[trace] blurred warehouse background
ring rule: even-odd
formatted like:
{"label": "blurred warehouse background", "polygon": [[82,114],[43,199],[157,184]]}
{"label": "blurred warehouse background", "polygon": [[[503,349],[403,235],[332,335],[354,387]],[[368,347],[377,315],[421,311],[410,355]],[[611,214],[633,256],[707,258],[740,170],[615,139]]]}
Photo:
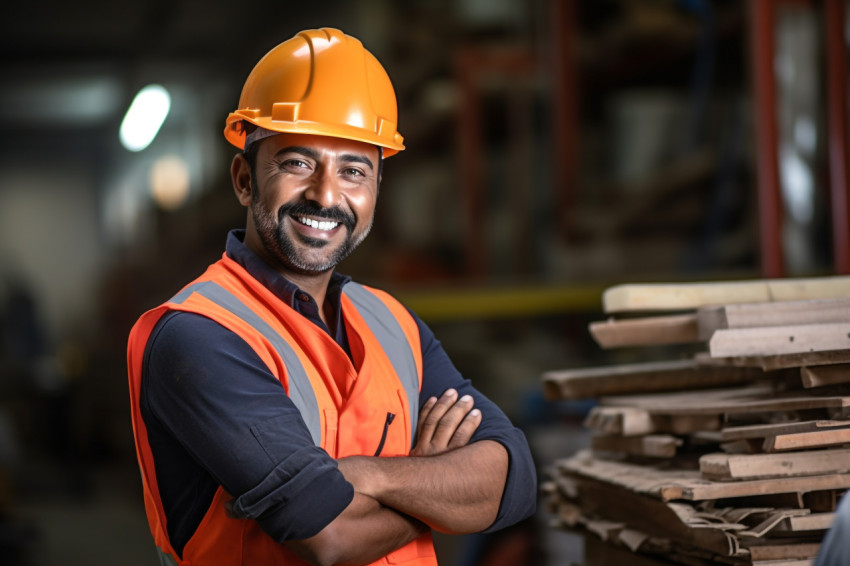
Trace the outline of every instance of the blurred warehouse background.
{"label": "blurred warehouse background", "polygon": [[[407,150],[387,162],[374,231],[341,271],[396,293],[430,323],[460,369],[525,429],[541,463],[582,445],[581,431],[563,426],[580,422],[587,407],[544,403],[538,378],[544,370],[611,361],[633,361],[644,352],[602,352],[587,338],[586,323],[601,316],[600,291],[618,282],[709,280],[848,273],[846,118],[846,6],[844,0],[329,0],[303,3],[262,0],[157,0],[60,2],[32,0],[4,6],[0,24],[0,565],[153,564],[155,557],[144,517],[130,429],[124,353],[127,333],[138,314],[166,299],[222,253],[226,230],[245,222],[229,184],[228,167],[234,150],[223,139],[224,118],[236,105],[243,81],[256,61],[274,46],[303,28],[332,26],[356,36],[383,62],[394,82]],[[578,541],[547,530],[544,511],[504,539],[499,553],[488,540],[472,537],[442,542],[445,564],[570,564]],[[170,110],[154,141],[141,151],[127,151],[119,139],[119,124],[137,91],[150,84],[161,85],[170,94]]]}

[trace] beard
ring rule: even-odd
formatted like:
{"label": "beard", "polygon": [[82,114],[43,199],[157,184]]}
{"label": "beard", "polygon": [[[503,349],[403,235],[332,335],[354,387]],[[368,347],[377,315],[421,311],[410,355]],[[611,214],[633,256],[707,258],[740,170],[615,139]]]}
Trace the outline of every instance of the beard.
{"label": "beard", "polygon": [[[255,200],[252,205],[253,222],[262,243],[273,259],[277,260],[283,267],[295,273],[306,275],[323,273],[333,269],[353,252],[365,239],[372,227],[371,221],[360,234],[353,234],[358,220],[353,214],[338,207],[323,208],[309,201],[297,202],[284,204],[274,213],[259,200]],[[339,222],[346,232],[345,240],[332,249],[335,244],[322,239],[312,238],[297,233],[292,238],[284,229],[284,217],[296,218],[303,215]]]}

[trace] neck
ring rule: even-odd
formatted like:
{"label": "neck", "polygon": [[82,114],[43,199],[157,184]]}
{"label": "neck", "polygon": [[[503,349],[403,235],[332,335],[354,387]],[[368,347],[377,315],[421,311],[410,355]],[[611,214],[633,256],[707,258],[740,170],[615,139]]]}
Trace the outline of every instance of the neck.
{"label": "neck", "polygon": [[257,235],[256,231],[248,228],[244,242],[249,248],[269,265],[274,267],[276,271],[312,297],[317,304],[323,321],[327,324],[325,310],[325,301],[328,285],[334,269],[319,273],[303,273],[290,270],[270,255]]}
{"label": "neck", "polygon": [[324,311],[325,311],[325,301],[328,285],[332,274],[332,270],[318,274],[305,274],[295,273],[278,268],[279,273],[297,286],[303,291],[309,294],[317,302],[321,316],[326,323]]}

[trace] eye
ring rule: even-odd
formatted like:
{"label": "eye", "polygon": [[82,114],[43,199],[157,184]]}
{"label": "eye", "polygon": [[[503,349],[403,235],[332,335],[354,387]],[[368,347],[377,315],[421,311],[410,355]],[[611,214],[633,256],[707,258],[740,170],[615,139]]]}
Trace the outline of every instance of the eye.
{"label": "eye", "polygon": [[360,169],[355,167],[347,167],[342,169],[341,173],[345,176],[352,177],[366,177],[365,173]]}
{"label": "eye", "polygon": [[290,158],[281,161],[279,165],[281,169],[298,172],[310,169],[310,164],[306,161],[302,159],[298,158]]}
{"label": "eye", "polygon": [[276,163],[278,170],[287,173],[291,173],[295,175],[299,175],[308,174],[313,168],[311,162],[301,157],[285,157],[287,158],[277,160]]}

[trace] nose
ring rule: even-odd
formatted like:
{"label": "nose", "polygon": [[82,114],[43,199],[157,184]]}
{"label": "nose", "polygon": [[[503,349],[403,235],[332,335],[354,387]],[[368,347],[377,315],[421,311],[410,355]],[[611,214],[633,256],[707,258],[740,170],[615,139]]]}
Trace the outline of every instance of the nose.
{"label": "nose", "polygon": [[304,193],[304,197],[308,200],[314,202],[323,208],[328,208],[336,206],[340,203],[341,195],[340,187],[337,179],[332,175],[322,172],[318,172],[310,180],[307,188]]}

